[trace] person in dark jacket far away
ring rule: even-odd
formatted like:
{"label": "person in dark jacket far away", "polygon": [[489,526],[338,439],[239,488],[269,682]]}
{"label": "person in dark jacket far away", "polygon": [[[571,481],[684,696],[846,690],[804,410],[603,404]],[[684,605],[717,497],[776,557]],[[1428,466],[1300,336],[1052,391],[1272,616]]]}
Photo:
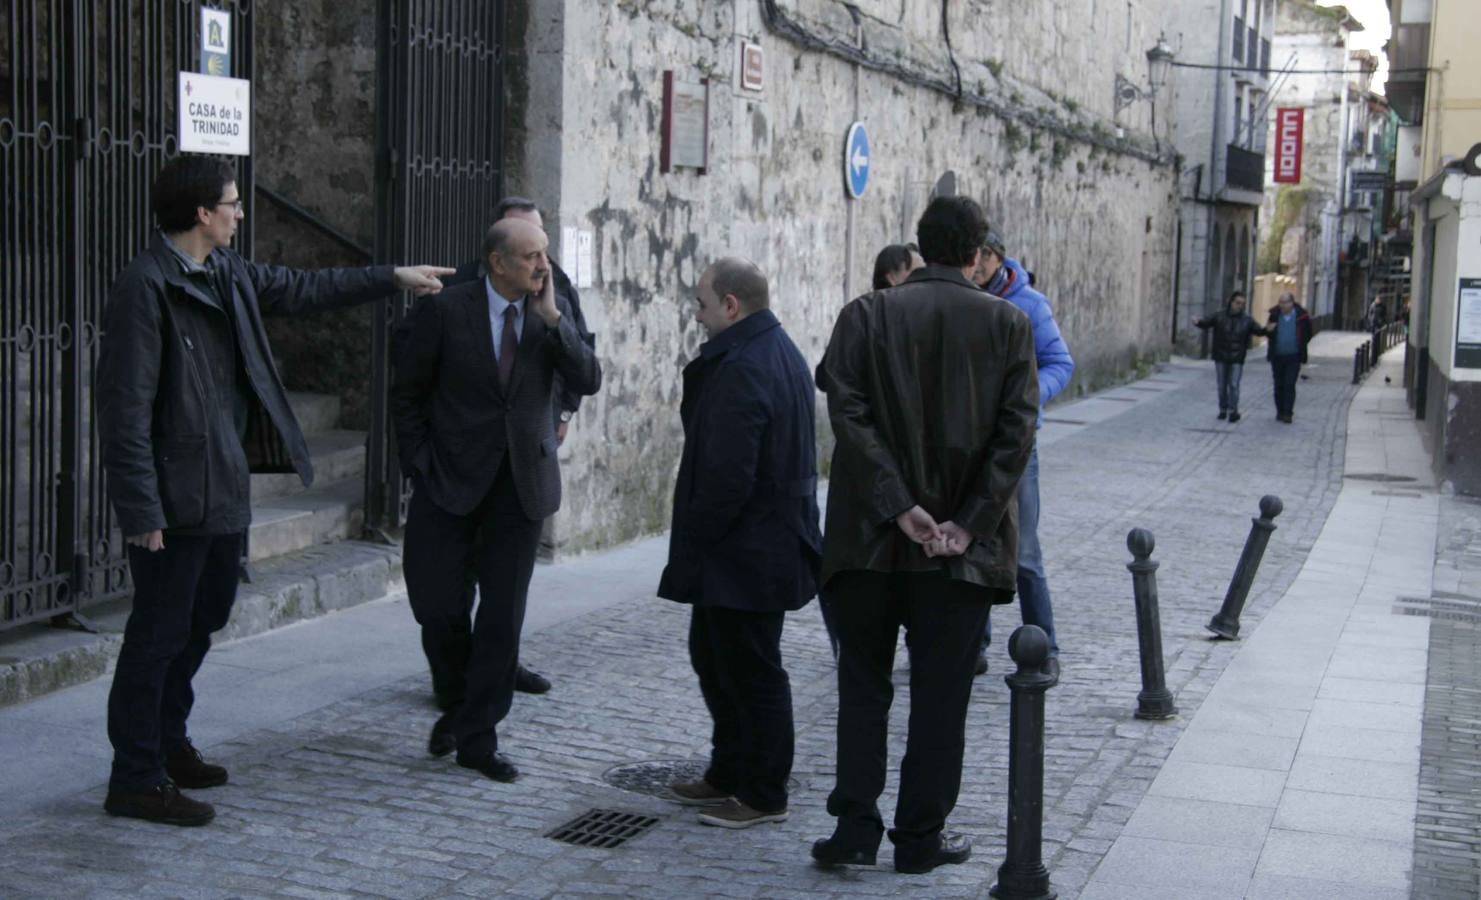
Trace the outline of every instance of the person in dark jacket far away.
{"label": "person in dark jacket far away", "polygon": [[1255,336],[1266,336],[1270,333],[1257,324],[1246,312],[1246,298],[1243,292],[1236,291],[1231,294],[1225,309],[1212,317],[1195,319],[1193,324],[1200,329],[1213,329],[1211,355],[1215,365],[1219,406],[1218,419],[1237,423],[1241,417],[1239,410],[1240,387],[1244,363],[1251,338]]}
{"label": "person in dark jacket far away", "polygon": [[1270,310],[1266,332],[1269,337],[1267,357],[1272,369],[1277,420],[1287,424],[1292,423],[1297,381],[1301,367],[1308,360],[1308,345],[1313,334],[1312,322],[1306,310],[1296,303],[1294,295],[1288,292],[1281,295],[1277,305]]}
{"label": "person in dark jacket far away", "polygon": [[439,277],[455,270],[426,266],[301,271],[249,262],[228,247],[244,214],[232,166],[205,156],[182,156],[167,163],[154,184],[151,201],[161,231],[149,248],[135,257],[114,284],[108,302],[95,387],[102,458],[135,589],[108,703],[108,733],[115,752],[104,810],[112,814],[178,825],[202,825],[214,818],[214,807],[179,792],[225,784],[226,769],[205,762],[188,738],[187,721],[194,699],[191,682],[210,646],[210,634],[226,625],[234,600],[245,533],[250,522],[249,472],[297,472],[307,486],[314,476],[307,447],[266,342],[262,316],[296,314],[369,301],[406,289],[422,295],[441,289]]}
{"label": "person in dark jacket far away", "polygon": [[893,661],[899,628],[905,626],[910,660],[910,718],[891,839],[896,871],[919,874],[970,858],[968,838],[942,830],[959,794],[967,709],[989,606],[1012,601],[1017,569],[1016,489],[1033,449],[1039,402],[1032,325],[1024,313],[1009,302],[989,296],[970,281],[989,230],[981,208],[967,197],[937,197],[917,224],[918,245],[927,264],[898,287],[866,294],[843,307],[817,374],[836,437],[827,510],[821,585],[833,602],[839,636],[837,778],[826,808],[837,820],[834,834],[813,844],[812,857],[821,865],[872,865],[884,830],[877,800],[886,783],[886,753]]}
{"label": "person in dark jacket far away", "polygon": [[[1042,422],[1042,407],[1065,388],[1073,376],[1075,364],[1045,296],[1032,287],[1025,270],[1017,260],[1006,256],[1003,238],[991,228],[973,281],[991,294],[1007,300],[1028,315],[1033,333],[1038,378],[1040,410],[1035,428]],[[1023,623],[1039,626],[1049,639],[1050,651],[1042,670],[1057,682],[1059,675],[1059,652],[1051,599],[1038,532],[1040,513],[1039,467],[1036,442],[1017,489],[1018,513],[1018,553],[1016,582]],[[976,674],[985,674],[988,669],[985,647],[990,644],[992,630],[990,617],[984,631],[984,650],[977,659]]]}
{"label": "person in dark jacket far away", "polygon": [[885,247],[877,256],[875,261],[872,282],[873,290],[880,290],[900,284],[911,273],[925,265],[914,244],[893,244]]}
{"label": "person in dark jacket far away", "polygon": [[713,723],[710,763],[701,780],[671,784],[671,791],[685,804],[710,806],[698,816],[704,824],[738,829],[787,818],[787,784],[793,760],[794,736],[790,683],[779,652],[785,612],[801,608],[815,595],[822,543],[819,527],[813,385],[806,361],[770,309],[767,279],[751,261],[723,257],[703,272],[697,287],[695,317],[710,337],[684,371],[681,415],[685,439],[675,491],[668,563],[657,591],[660,597],[693,605],[688,640],[691,661]]}

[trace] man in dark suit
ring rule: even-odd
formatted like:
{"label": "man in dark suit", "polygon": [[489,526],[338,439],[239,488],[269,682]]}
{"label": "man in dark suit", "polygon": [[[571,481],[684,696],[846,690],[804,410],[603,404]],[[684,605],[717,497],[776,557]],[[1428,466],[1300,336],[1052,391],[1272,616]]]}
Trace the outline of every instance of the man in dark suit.
{"label": "man in dark suit", "polygon": [[[401,459],[415,485],[406,527],[404,566],[410,604],[422,631],[422,643],[437,682],[465,684],[461,705],[444,713],[433,728],[428,750],[437,757],[456,750],[458,764],[507,783],[518,776],[517,768],[497,750],[496,726],[510,709],[527,594],[542,522],[559,507],[561,490],[556,438],[550,414],[558,371],[569,389],[588,396],[600,388],[600,366],[555,293],[544,232],[529,222],[506,218],[490,227],[483,246],[487,277],[446,290],[434,302],[420,303],[393,385],[392,404]],[[459,627],[465,615],[464,570],[470,557],[477,564],[480,600],[471,635]]]}
{"label": "man in dark suit", "polygon": [[702,780],[670,786],[685,804],[713,806],[699,815],[701,823],[735,829],[785,819],[794,740],[790,684],[779,653],[785,612],[803,607],[815,594],[822,539],[818,527],[814,392],[807,364],[770,309],[767,279],[751,261],[725,257],[706,270],[698,283],[695,315],[710,337],[684,371],[681,410],[685,440],[675,492],[669,558],[658,591],[661,597],[693,605],[689,635],[690,658],[714,724],[710,764]]}
{"label": "man in dark suit", "polygon": [[959,793],[966,718],[978,649],[991,605],[1011,602],[1017,575],[1016,490],[1033,448],[1039,397],[1032,325],[1021,309],[981,291],[970,281],[988,234],[981,207],[966,197],[937,197],[918,223],[918,240],[926,265],[896,288],[867,294],[849,303],[840,314],[818,373],[836,438],[828,503],[822,582],[833,604],[840,647],[837,782],[826,807],[838,820],[833,836],[815,843],[811,854],[821,865],[873,864],[884,827],[876,802],[885,785],[887,724],[893,692],[891,673],[899,627],[905,626],[910,660],[910,719],[891,840],[896,871],[918,874],[971,856],[967,837],[942,831]]}
{"label": "man in dark suit", "polygon": [[[557,298],[568,306],[573,323],[588,345],[594,348],[595,338],[586,328],[577,289],[565,272],[552,259],[550,269]],[[557,370],[557,385],[552,413],[558,447],[564,443],[571,423],[580,407],[581,395],[565,387]],[[526,221],[544,230],[543,219],[535,202],[522,196],[507,196],[495,205],[494,220],[498,221],[508,218]],[[544,694],[550,690],[551,684],[547,678],[520,663],[516,668],[515,691],[533,694]],[[486,276],[484,259],[475,259],[460,265],[454,274],[442,280],[448,288],[467,282],[480,281]],[[463,684],[438,682],[438,672],[433,671],[433,688],[439,708],[447,710],[461,703]],[[465,608],[460,627],[466,633],[471,633],[478,569],[470,561],[465,580]],[[542,540],[548,540],[552,521],[548,518],[543,526]]]}

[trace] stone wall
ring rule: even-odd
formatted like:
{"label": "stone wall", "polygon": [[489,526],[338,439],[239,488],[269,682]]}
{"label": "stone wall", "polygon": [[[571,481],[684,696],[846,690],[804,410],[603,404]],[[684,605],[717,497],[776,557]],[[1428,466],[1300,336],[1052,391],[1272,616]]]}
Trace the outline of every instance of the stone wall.
{"label": "stone wall", "polygon": [[[567,494],[558,534],[568,549],[608,544],[664,528],[680,449],[679,374],[704,338],[691,313],[693,289],[707,261],[729,252],[751,257],[771,276],[775,310],[811,363],[819,359],[837,311],[864,288],[878,247],[908,238],[938,179],[953,171],[959,192],[979,198],[1007,239],[1009,253],[1028,262],[1051,300],[1080,367],[1069,395],[1125,378],[1169,350],[1177,195],[1175,169],[1150,138],[1145,103],[1113,119],[1113,75],[1146,73],[1145,49],[1155,43],[1160,4],[1092,3],[1089,10],[1052,4],[1015,8],[1011,21],[985,0],[947,4],[952,51],[946,50],[940,4],[877,0],[858,4],[858,20],[834,0],[610,3],[529,0],[513,13],[508,187],[545,203],[553,237],[563,225],[595,233],[594,285],[581,294],[605,370],[604,390],[585,404],[562,454]],[[662,73],[671,68],[681,80],[711,79],[708,174],[659,172]],[[844,136],[855,118],[870,127],[873,172],[866,197],[852,202],[853,246],[841,173]],[[739,89],[737,63],[740,39],[759,41],[766,53],[765,90],[757,95]]]}

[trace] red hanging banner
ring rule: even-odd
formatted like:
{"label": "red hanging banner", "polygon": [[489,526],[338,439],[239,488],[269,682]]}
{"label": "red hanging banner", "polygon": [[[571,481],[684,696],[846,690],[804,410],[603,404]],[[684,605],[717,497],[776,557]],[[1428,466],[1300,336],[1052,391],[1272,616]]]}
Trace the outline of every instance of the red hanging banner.
{"label": "red hanging banner", "polygon": [[1278,183],[1299,183],[1301,179],[1301,171],[1303,144],[1304,108],[1278,108],[1276,118],[1276,132],[1273,180]]}

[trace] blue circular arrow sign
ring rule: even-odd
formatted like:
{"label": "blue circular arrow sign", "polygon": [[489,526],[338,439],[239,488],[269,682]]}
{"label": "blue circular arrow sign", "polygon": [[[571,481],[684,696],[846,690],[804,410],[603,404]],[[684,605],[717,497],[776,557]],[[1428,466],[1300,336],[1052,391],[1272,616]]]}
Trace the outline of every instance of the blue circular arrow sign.
{"label": "blue circular arrow sign", "polygon": [[849,194],[852,198],[860,198],[864,193],[868,184],[870,168],[870,147],[866,129],[862,122],[854,122],[850,127],[847,135],[844,158],[845,183]]}

